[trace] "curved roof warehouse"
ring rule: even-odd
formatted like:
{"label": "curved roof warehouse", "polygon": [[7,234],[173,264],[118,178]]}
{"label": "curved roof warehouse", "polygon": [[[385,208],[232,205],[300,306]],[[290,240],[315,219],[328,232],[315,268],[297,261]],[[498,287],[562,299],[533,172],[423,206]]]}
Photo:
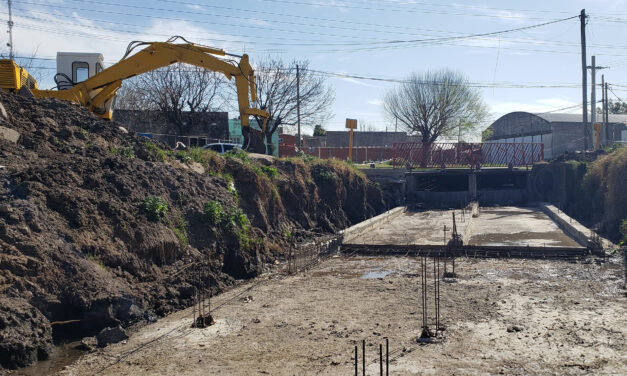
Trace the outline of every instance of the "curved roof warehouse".
{"label": "curved roof warehouse", "polygon": [[[566,151],[584,150],[584,136],[582,124],[582,118],[581,114],[511,112],[494,121],[484,132],[483,137],[484,142],[512,142],[516,143],[533,142],[544,144],[544,157],[548,160],[559,156]],[[600,138],[600,146],[607,145],[619,141],[627,141],[627,115],[610,114],[608,124],[601,127]],[[594,140],[590,129],[589,139]],[[588,143],[592,146],[592,141]]]}

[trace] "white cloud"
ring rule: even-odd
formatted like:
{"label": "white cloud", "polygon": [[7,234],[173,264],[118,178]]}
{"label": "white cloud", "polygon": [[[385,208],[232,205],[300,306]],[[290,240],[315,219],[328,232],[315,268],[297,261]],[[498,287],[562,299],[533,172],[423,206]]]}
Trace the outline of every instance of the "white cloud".
{"label": "white cloud", "polygon": [[381,88],[381,86],[376,85],[356,79],[349,77],[345,77],[335,76],[337,77],[332,77],[332,78],[341,80],[354,84],[367,87],[376,88]]}
{"label": "white cloud", "polygon": [[[538,113],[557,110],[563,108],[577,105],[578,103],[561,98],[542,98],[529,103],[517,102],[502,102],[490,103],[489,106],[491,111],[497,118],[507,113],[521,111],[525,112]],[[564,113],[578,113],[582,110],[578,107],[557,111]]]}
{"label": "white cloud", "polygon": [[381,106],[383,105],[383,101],[382,100],[372,99],[373,100],[368,100],[367,104],[368,103],[372,105]]}
{"label": "white cloud", "polygon": [[205,9],[201,6],[197,4],[186,4],[187,7],[194,10],[202,10]]}

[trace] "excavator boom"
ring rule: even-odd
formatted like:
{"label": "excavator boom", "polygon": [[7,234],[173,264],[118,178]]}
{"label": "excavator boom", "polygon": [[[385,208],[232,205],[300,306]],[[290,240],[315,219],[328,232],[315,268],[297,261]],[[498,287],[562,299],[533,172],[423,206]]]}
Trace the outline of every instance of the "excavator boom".
{"label": "excavator boom", "polygon": [[[266,122],[269,117],[268,113],[262,110],[250,107],[250,101],[256,101],[256,93],[254,71],[250,65],[248,55],[242,55],[238,62],[231,60],[225,60],[218,58],[228,56],[223,50],[194,44],[189,42],[183,43],[173,43],[178,37],[174,37],[165,42],[132,42],[123,58],[115,64],[66,90],[38,90],[36,86],[30,85],[32,93],[36,98],[51,97],[74,102],[87,107],[93,112],[104,119],[111,120],[113,115],[112,104],[116,93],[122,84],[123,80],[176,63],[185,63],[221,73],[229,79],[235,78],[238,104],[245,142],[246,149],[250,141],[246,138],[255,131],[250,129],[249,116],[256,116],[264,119],[261,133],[265,132]],[[15,77],[14,83],[8,83],[6,88],[17,91],[21,88],[20,79],[24,74],[21,70],[17,71],[17,64],[13,63],[10,69],[8,65],[1,64],[11,60],[0,61],[0,78],[6,70],[6,76]],[[129,54],[138,46],[147,46],[135,54]],[[265,150],[254,150],[260,152],[265,152]]]}

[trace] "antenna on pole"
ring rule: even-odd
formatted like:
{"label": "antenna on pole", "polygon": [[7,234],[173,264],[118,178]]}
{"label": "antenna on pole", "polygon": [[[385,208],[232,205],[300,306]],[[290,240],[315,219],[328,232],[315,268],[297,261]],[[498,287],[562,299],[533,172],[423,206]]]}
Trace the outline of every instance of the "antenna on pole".
{"label": "antenna on pole", "polygon": [[7,45],[10,49],[9,57],[12,61],[14,57],[13,52],[13,47],[12,30],[13,26],[12,15],[12,0],[8,0],[8,15],[9,13],[8,25],[9,43],[7,43]]}

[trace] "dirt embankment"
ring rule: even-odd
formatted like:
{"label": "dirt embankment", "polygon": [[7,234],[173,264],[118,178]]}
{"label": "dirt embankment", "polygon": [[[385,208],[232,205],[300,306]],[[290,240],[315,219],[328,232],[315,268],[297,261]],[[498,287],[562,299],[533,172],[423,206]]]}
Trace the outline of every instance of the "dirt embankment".
{"label": "dirt embankment", "polygon": [[[177,152],[119,129],[119,124],[103,121],[78,106],[57,100],[34,100],[0,92],[0,100],[7,111],[7,117],[0,116],[0,125],[19,131],[21,137],[18,144],[0,139],[0,227],[0,369],[24,366],[48,355],[54,337],[91,335],[103,327],[143,320],[188,306],[196,288],[210,288],[216,292],[242,278],[252,278],[262,271],[263,266],[281,258],[289,243],[346,227],[381,212],[384,208],[381,192],[346,164],[307,159],[274,160],[254,159],[244,153],[224,157],[201,151]],[[209,279],[194,282],[191,270],[201,264],[209,273]]]}
{"label": "dirt embankment", "polygon": [[538,164],[534,166],[531,177],[531,190],[539,199],[552,202],[565,212],[591,228],[597,228],[601,234],[616,242],[620,241],[623,236],[627,237],[627,227],[622,230],[626,234],[621,234],[621,225],[627,218],[627,147],[622,147],[610,153],[597,154],[596,158],[591,161],[586,158],[556,160],[550,163]]}

